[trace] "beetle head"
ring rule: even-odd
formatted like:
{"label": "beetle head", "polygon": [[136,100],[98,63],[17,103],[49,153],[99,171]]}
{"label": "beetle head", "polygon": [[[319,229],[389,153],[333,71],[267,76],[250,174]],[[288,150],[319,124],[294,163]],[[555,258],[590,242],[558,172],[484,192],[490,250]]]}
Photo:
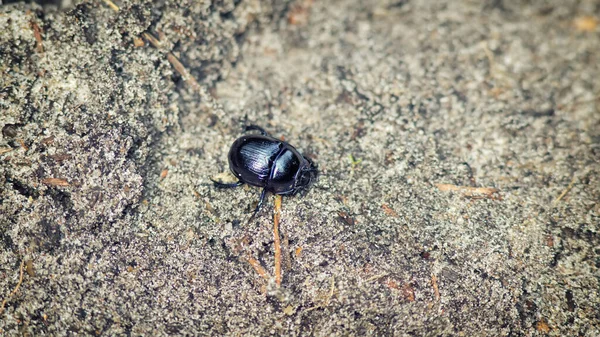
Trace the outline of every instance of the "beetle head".
{"label": "beetle head", "polygon": [[300,170],[297,176],[294,187],[295,193],[301,190],[308,188],[313,182],[317,180],[318,176],[318,168],[316,164],[310,159],[304,156],[305,161]]}

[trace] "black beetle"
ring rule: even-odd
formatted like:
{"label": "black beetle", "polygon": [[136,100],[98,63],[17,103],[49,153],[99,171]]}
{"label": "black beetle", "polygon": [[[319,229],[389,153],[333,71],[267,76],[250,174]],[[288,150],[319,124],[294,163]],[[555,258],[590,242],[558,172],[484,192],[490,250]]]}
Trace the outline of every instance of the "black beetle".
{"label": "black beetle", "polygon": [[293,146],[286,142],[272,137],[261,127],[254,125],[245,126],[245,132],[253,130],[259,131],[261,135],[255,134],[245,135],[235,140],[230,149],[228,156],[230,170],[238,178],[238,182],[232,183],[223,183],[211,179],[217,187],[231,188],[246,184],[263,188],[258,204],[249,220],[253,219],[261,208],[267,192],[271,192],[280,195],[293,195],[308,187],[318,174],[317,166],[308,158],[299,153]]}

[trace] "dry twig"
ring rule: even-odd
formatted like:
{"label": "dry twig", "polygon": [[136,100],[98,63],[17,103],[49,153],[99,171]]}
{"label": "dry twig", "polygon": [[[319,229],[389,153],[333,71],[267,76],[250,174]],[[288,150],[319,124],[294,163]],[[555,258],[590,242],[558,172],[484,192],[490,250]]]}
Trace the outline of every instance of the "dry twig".
{"label": "dry twig", "polygon": [[24,270],[25,260],[22,260],[21,264],[20,265],[20,275],[19,280],[17,284],[13,290],[8,296],[2,303],[0,306],[0,314],[2,314],[4,310],[4,308],[9,299],[16,294],[19,289],[21,284],[22,284],[24,274]]}
{"label": "dry twig", "polygon": [[275,199],[274,222],[274,227],[273,231],[274,235],[275,263],[275,279],[278,286],[281,285],[282,276],[281,265],[281,246],[279,234],[279,225],[281,213],[282,195],[277,195]]}
{"label": "dry twig", "polygon": [[246,259],[246,260],[264,280],[268,282],[270,278],[270,277],[265,269],[260,263],[260,262],[249,255]]}
{"label": "dry twig", "polygon": [[331,279],[331,283],[329,293],[328,293],[326,298],[322,301],[322,303],[310,308],[307,309],[303,312],[309,312],[316,309],[323,308],[329,305],[332,298],[335,293],[335,279],[332,275]]}
{"label": "dry twig", "polygon": [[183,80],[191,86],[194,91],[199,92],[200,90],[200,86],[195,79],[187,70],[179,60],[170,52],[166,55],[168,60],[179,74],[182,76]]}
{"label": "dry twig", "polygon": [[382,208],[387,216],[394,217],[398,217],[398,215],[396,211],[386,204],[382,204]]}
{"label": "dry twig", "polygon": [[41,29],[38,24],[34,21],[31,21],[30,23],[34,33],[34,36],[36,40],[36,52],[39,53],[43,53],[43,46],[42,42],[43,42],[41,33]]}
{"label": "dry twig", "polygon": [[486,197],[492,199],[499,199],[499,197],[494,195],[500,191],[496,188],[482,187],[458,186],[450,184],[434,184],[441,191],[453,191],[462,192],[465,197],[469,197],[473,198],[480,197]]}
{"label": "dry twig", "polygon": [[[182,77],[184,81],[190,85],[195,92],[200,92],[200,86],[193,76],[191,75],[179,60],[172,52],[168,52],[167,59],[175,69]],[[149,33],[145,32],[141,35],[153,46],[158,49],[162,48],[161,47],[161,42],[155,37]],[[116,12],[118,12],[120,9],[115,3],[110,0],[103,0],[110,8]],[[141,46],[140,41],[134,41],[134,45],[138,47]]]}
{"label": "dry twig", "polygon": [[104,0],[104,1],[109,7],[115,11],[119,11],[120,9],[115,3],[109,0]]}
{"label": "dry twig", "polygon": [[437,282],[437,278],[433,273],[431,276],[431,281],[434,292],[435,297],[436,301],[439,301],[440,299],[440,295],[439,288]]}
{"label": "dry twig", "polygon": [[46,178],[42,180],[42,183],[52,186],[68,186],[70,185],[66,179],[54,178]]}

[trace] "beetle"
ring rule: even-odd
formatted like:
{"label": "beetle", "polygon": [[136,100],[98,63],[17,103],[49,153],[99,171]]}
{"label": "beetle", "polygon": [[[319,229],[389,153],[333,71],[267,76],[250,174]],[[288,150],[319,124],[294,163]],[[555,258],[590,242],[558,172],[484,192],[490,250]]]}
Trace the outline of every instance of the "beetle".
{"label": "beetle", "polygon": [[263,188],[257,206],[249,220],[250,222],[261,209],[267,192],[279,195],[294,195],[308,187],[316,178],[318,174],[317,165],[310,159],[304,156],[289,143],[273,137],[262,128],[255,125],[249,125],[244,128],[244,132],[256,130],[261,134],[244,135],[235,140],[230,149],[228,156],[230,170],[236,177],[238,181],[234,183],[225,183],[217,181],[211,178],[216,187],[225,188],[234,188],[246,184]]}

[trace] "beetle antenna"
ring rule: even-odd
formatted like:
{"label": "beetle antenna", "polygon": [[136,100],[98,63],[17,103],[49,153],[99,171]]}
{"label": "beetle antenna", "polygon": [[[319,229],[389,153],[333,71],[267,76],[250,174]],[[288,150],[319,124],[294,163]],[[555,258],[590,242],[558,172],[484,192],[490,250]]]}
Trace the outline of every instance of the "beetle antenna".
{"label": "beetle antenna", "polygon": [[315,163],[311,158],[305,157],[305,158],[309,163],[310,165],[307,171],[309,173],[310,177],[310,182],[312,183],[317,180],[318,180],[319,175],[318,164]]}

